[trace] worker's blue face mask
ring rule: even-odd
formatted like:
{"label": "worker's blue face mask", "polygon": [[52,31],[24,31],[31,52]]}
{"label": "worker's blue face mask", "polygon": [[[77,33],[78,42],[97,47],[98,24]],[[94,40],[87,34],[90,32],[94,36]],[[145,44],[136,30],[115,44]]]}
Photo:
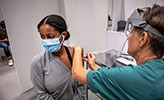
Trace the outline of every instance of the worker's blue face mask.
{"label": "worker's blue face mask", "polygon": [[[42,44],[45,49],[46,50],[50,52],[58,52],[60,49],[64,41],[64,36],[65,35],[61,35],[59,38],[49,39],[42,40]],[[61,36],[62,36],[63,39],[60,44],[60,40]]]}

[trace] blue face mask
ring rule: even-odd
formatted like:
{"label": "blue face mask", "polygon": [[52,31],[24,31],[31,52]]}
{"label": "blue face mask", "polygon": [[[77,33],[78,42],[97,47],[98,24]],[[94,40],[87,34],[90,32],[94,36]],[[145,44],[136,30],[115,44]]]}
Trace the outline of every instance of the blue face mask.
{"label": "blue face mask", "polygon": [[[50,52],[58,52],[60,49],[63,43],[64,39],[64,35],[62,35],[58,38],[50,39],[48,39],[42,40],[42,44],[45,49],[46,50]],[[59,40],[61,36],[63,37],[63,39],[61,43],[60,44],[60,40]]]}

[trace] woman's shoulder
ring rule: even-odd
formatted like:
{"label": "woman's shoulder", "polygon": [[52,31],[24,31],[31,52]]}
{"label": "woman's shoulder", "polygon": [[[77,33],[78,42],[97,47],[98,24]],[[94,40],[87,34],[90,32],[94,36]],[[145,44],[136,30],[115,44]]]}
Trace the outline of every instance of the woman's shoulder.
{"label": "woman's shoulder", "polygon": [[40,66],[42,64],[47,53],[48,52],[44,51],[42,52],[41,52],[33,57],[31,61],[31,66],[35,66],[39,64]]}
{"label": "woman's shoulder", "polygon": [[44,52],[41,52],[33,57],[31,61],[30,68],[31,66],[31,74],[36,73],[41,73],[45,70],[44,66],[45,68],[44,64],[45,64],[48,53],[47,51],[42,51]]}
{"label": "woman's shoulder", "polygon": [[70,50],[73,50],[75,48],[71,46],[64,46],[66,47]]}
{"label": "woman's shoulder", "polygon": [[64,46],[67,47],[71,55],[73,55],[74,49],[74,47],[68,46]]}
{"label": "woman's shoulder", "polygon": [[42,59],[42,58],[46,52],[44,51],[45,52],[41,52],[36,55],[32,58],[32,62],[35,61],[33,62],[38,61],[41,59]]}

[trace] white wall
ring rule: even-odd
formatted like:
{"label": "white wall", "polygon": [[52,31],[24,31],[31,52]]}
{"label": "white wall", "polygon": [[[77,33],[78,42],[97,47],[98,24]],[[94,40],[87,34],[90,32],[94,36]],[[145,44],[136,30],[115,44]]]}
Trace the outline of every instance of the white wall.
{"label": "white wall", "polygon": [[6,24],[12,52],[15,63],[16,70],[17,70],[21,85],[22,89],[22,93],[32,87],[31,81],[30,78],[30,62],[33,56],[42,51],[43,50],[40,41],[40,37],[38,32],[37,31],[37,25],[42,18],[48,14],[53,13],[59,13],[58,0],[1,0],[2,11]]}
{"label": "white wall", "polygon": [[[113,0],[113,7],[111,8],[113,8],[112,15],[113,15],[112,18],[113,19],[112,22],[112,30],[115,31],[117,30],[117,22],[120,20],[127,20],[127,19],[133,11],[137,8],[142,8],[147,6],[151,6],[150,7],[155,3],[160,5],[164,5],[164,0]],[[108,0],[111,2],[112,0]],[[107,11],[110,12],[112,11]]]}
{"label": "white wall", "polygon": [[120,20],[125,20],[123,19],[124,17],[123,18],[124,13],[123,4],[122,4],[124,0],[113,0],[113,8],[112,21],[112,30],[115,31],[117,30],[117,22]]}
{"label": "white wall", "polygon": [[125,17],[126,21],[127,19],[130,15],[136,8],[140,8],[147,7],[147,6],[152,7],[153,4],[155,3],[159,5],[163,5],[164,7],[164,0],[124,0],[125,6]]}
{"label": "white wall", "polygon": [[2,14],[1,5],[0,6],[0,21],[2,21],[4,19]]}
{"label": "white wall", "polygon": [[108,7],[107,11],[108,9],[108,13],[112,19],[113,15],[113,8],[114,0],[108,0]]}
{"label": "white wall", "polygon": [[70,45],[74,46],[77,45],[82,45],[85,49],[85,51],[86,53],[90,51],[100,51],[105,49],[106,33],[107,22],[107,18],[108,12],[107,13],[108,5],[108,0],[65,0],[64,2],[65,4],[66,16],[70,33],[71,35],[70,41]]}

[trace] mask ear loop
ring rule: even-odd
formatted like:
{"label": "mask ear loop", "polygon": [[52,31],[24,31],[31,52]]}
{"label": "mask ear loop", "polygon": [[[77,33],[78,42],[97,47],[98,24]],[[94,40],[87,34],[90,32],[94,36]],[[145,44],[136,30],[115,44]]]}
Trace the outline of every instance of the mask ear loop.
{"label": "mask ear loop", "polygon": [[64,33],[62,33],[59,38],[61,38],[62,36],[63,40],[62,39],[61,44],[63,44],[65,37],[63,34]]}
{"label": "mask ear loop", "polygon": [[63,34],[61,34],[59,38],[60,39],[62,35],[63,40],[61,41],[59,49],[60,47],[61,49],[62,44],[63,46],[64,38],[65,38]]}

